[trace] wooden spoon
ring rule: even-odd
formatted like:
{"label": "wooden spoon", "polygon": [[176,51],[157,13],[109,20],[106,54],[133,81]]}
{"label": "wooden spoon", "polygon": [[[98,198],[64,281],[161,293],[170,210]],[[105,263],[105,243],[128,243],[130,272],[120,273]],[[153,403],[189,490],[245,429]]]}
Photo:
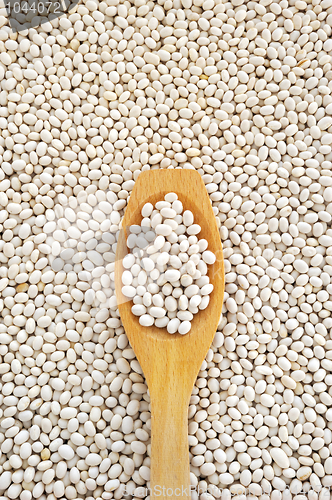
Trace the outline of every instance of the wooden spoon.
{"label": "wooden spoon", "polygon": [[[224,290],[224,267],[221,241],[209,197],[201,176],[194,170],[184,169],[149,170],[140,174],[135,184],[124,216],[117,246],[115,268],[115,284],[118,306],[122,322],[129,340],[144,373],[150,393],[152,421],[151,427],[151,498],[187,499],[191,498],[190,491],[188,434],[188,406],[193,386],[203,361],[211,344],[220,319]],[[141,210],[144,204],[148,202],[154,204],[163,199],[168,192],[176,192],[185,209],[191,210],[194,215],[194,222],[200,225],[202,229],[198,236],[208,241],[208,249],[215,253],[217,258],[215,263],[209,266],[208,274],[214,287],[208,307],[194,315],[190,332],[185,335],[169,334],[165,328],[161,329],[154,326],[144,327],[139,324],[138,318],[131,313],[132,303],[121,292],[122,285],[121,278],[123,270],[122,259],[128,252],[126,244],[126,227],[142,221]]]}

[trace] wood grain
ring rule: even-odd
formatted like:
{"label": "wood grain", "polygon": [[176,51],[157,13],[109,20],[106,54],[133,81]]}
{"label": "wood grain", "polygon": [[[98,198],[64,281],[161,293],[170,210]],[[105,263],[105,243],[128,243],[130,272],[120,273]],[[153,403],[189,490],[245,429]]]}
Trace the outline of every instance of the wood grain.
{"label": "wood grain", "polygon": [[151,401],[152,426],[151,437],[151,498],[190,499],[188,435],[188,405],[193,386],[200,368],[214,337],[220,317],[224,291],[224,268],[221,241],[209,197],[201,177],[197,171],[184,169],[147,171],[140,174],[132,191],[122,224],[123,229],[133,224],[141,224],[141,210],[146,201],[154,204],[162,199],[167,192],[176,192],[185,209],[193,211],[195,220],[202,228],[199,238],[205,238],[209,244],[208,248],[218,256],[214,265],[209,266],[208,274],[214,287],[208,307],[194,316],[191,331],[185,335],[176,334],[170,335],[167,330],[154,327],[142,327],[137,318],[131,312],[132,302],[125,298],[121,291],[122,259],[127,253],[125,230],[121,231],[117,246],[115,269],[115,284],[119,310],[123,324],[131,345],[143,370],[148,385]]}

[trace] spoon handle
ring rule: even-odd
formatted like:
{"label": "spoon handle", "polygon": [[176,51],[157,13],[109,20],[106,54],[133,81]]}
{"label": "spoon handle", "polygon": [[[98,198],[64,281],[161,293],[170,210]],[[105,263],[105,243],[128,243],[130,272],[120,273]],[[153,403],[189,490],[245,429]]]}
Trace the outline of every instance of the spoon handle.
{"label": "spoon handle", "polygon": [[176,387],[170,390],[169,384],[166,380],[165,383],[160,389],[159,394],[155,394],[151,399],[151,411],[152,415],[151,432],[151,499],[167,498],[168,500],[189,499],[190,495],[189,460],[188,433],[188,411],[187,398],[184,403],[182,394],[176,392]]}
{"label": "spoon handle", "polygon": [[151,435],[151,499],[167,498],[169,500],[190,499],[189,453],[188,440],[188,408],[190,393],[176,377],[166,376],[164,380],[160,379],[159,390],[150,391],[152,420]]}

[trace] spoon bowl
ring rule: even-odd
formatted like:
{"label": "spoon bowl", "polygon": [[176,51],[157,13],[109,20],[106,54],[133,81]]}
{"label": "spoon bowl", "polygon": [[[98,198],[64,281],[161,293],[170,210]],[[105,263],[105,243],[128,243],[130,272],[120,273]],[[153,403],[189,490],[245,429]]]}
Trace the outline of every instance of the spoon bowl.
{"label": "spoon bowl", "polygon": [[[119,310],[122,322],[129,340],[144,373],[149,390],[151,402],[151,471],[150,498],[190,499],[188,432],[188,406],[193,386],[203,361],[211,344],[220,319],[224,290],[224,267],[221,240],[209,197],[201,176],[194,170],[184,169],[148,170],[140,174],[132,191],[124,217],[117,246],[115,266],[115,287]],[[142,219],[141,210],[145,203],[149,202],[153,204],[164,199],[165,194],[175,191],[185,210],[190,210],[194,216],[194,223],[202,226],[198,238],[205,238],[208,242],[208,249],[216,255],[216,262],[208,267],[208,275],[214,287],[208,307],[194,315],[190,332],[184,335],[178,334],[169,334],[165,328],[159,328],[154,325],[146,327],[140,325],[138,318],[131,312],[132,302],[122,294],[122,259],[128,252],[126,241],[127,236],[126,228],[132,225],[140,225]]]}

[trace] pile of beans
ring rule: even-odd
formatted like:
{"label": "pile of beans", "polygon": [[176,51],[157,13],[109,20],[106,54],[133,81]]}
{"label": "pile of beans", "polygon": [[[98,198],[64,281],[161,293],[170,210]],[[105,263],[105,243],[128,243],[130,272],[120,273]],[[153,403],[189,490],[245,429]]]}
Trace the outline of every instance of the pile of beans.
{"label": "pile of beans", "polygon": [[129,235],[127,239],[127,247],[129,251],[123,260],[122,289],[124,296],[133,300],[132,313],[139,317],[139,323],[143,326],[149,326],[154,325],[160,328],[166,327],[168,332],[172,334],[177,332],[183,335],[189,332],[194,315],[208,306],[213,287],[207,275],[208,265],[215,263],[216,257],[208,248],[207,240],[198,238],[201,228],[198,224],[194,224],[194,214],[189,210],[183,211],[183,206],[176,193],[167,193],[162,201],[157,202],[154,207],[151,203],[146,203],[141,210],[142,220],[140,225],[133,225],[129,227]]}
{"label": "pile of beans", "polygon": [[121,325],[114,290],[114,267],[117,232],[135,181],[142,171],[160,168],[193,168],[200,173],[210,197],[224,249],[226,284],[222,319],[193,389],[188,415],[191,477],[194,499],[209,500],[249,491],[256,500],[280,500],[289,494],[298,500],[321,497],[332,484],[332,72],[332,0],[101,0],[83,0],[64,16],[22,33],[12,33],[4,8],[0,12],[0,493],[2,499],[102,499],[145,498],[150,476],[150,426],[149,398],[144,376]]}

